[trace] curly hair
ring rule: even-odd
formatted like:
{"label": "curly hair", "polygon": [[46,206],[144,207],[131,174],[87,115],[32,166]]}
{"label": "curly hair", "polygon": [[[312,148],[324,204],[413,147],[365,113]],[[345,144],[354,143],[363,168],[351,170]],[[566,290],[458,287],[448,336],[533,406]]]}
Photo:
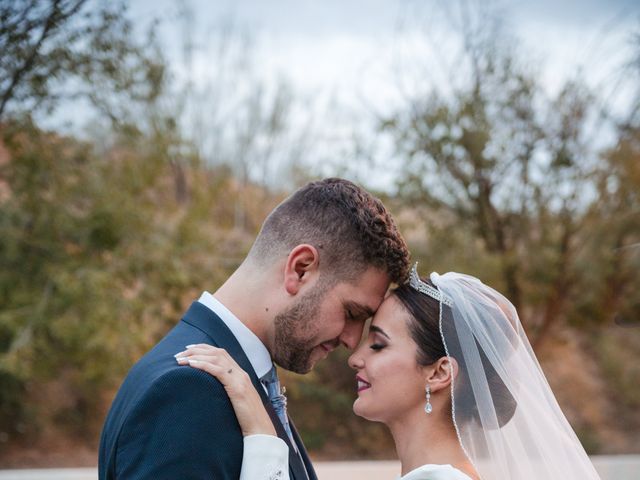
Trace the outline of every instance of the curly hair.
{"label": "curly hair", "polygon": [[333,278],[351,280],[371,266],[386,272],[392,282],[400,284],[405,281],[409,267],[409,254],[408,249],[391,216],[381,201],[362,188],[347,180],[338,178],[328,178],[323,180],[311,182],[299,189],[272,211],[265,221],[249,254],[250,259],[261,264],[286,254],[297,245],[305,243],[313,246],[319,251],[321,275],[328,274]]}

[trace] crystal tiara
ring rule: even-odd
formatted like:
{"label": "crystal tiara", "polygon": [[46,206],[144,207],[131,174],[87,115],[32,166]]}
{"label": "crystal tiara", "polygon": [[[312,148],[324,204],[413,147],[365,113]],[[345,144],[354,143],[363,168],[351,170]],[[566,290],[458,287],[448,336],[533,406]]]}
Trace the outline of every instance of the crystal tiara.
{"label": "crystal tiara", "polygon": [[409,278],[409,285],[414,289],[434,299],[451,307],[453,306],[452,300],[438,289],[422,281],[419,276],[417,270],[417,261],[413,266],[410,273]]}

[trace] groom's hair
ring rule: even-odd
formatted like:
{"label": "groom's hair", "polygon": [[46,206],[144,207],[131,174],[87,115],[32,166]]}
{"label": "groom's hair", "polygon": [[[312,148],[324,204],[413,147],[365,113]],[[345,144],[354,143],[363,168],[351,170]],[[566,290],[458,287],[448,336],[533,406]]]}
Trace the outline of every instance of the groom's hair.
{"label": "groom's hair", "polygon": [[399,284],[405,281],[409,267],[409,256],[408,249],[391,216],[380,200],[350,181],[338,178],[330,178],[309,183],[298,190],[274,209],[265,221],[248,255],[249,260],[259,265],[266,265],[278,258],[285,256],[296,246],[302,244],[311,244],[319,251],[321,276],[326,275],[325,280],[353,280],[370,266],[386,272],[391,281]]}

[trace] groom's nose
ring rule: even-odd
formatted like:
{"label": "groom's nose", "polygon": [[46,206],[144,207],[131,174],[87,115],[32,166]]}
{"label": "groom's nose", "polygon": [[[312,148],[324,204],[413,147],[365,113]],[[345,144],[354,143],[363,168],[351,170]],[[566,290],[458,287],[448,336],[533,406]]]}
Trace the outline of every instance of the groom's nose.
{"label": "groom's nose", "polygon": [[361,339],[364,326],[364,322],[348,322],[339,337],[339,341],[348,349],[353,350],[357,347]]}

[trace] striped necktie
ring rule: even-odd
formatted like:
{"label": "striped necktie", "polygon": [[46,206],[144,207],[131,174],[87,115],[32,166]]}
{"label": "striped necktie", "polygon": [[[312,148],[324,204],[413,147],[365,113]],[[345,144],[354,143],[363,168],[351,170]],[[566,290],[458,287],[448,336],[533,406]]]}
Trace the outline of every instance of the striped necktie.
{"label": "striped necktie", "polygon": [[273,407],[290,439],[293,446],[297,451],[297,445],[295,444],[288,420],[286,409],[287,400],[285,396],[281,391],[280,384],[277,374],[275,364],[270,371],[261,378],[262,384],[266,387],[269,398]]}

